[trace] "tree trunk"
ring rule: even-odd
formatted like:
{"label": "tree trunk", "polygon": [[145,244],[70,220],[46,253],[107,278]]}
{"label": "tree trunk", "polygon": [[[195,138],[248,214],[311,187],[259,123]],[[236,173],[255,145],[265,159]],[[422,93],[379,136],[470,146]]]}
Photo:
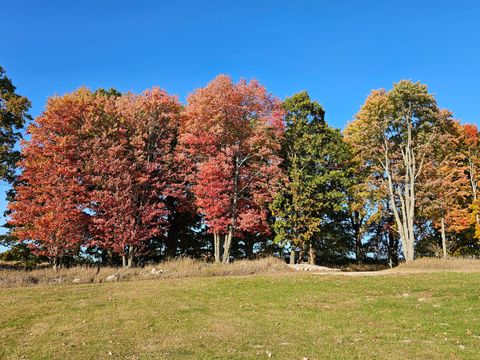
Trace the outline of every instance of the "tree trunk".
{"label": "tree trunk", "polygon": [[231,222],[229,226],[229,231],[225,236],[223,258],[223,263],[230,263],[230,251],[233,238],[233,234],[236,223],[237,211],[239,191],[239,170],[240,164],[238,156],[235,156],[234,180],[234,184],[232,204],[232,209]]}
{"label": "tree trunk", "polygon": [[53,268],[55,272],[60,268],[61,261],[59,256],[57,255],[56,255],[53,260]]}
{"label": "tree trunk", "polygon": [[361,237],[359,232],[356,232],[355,237],[355,245],[356,255],[356,259],[358,263],[363,263],[364,259],[363,249],[362,248]]}
{"label": "tree trunk", "polygon": [[443,259],[446,260],[447,258],[447,252],[446,243],[445,224],[444,217],[442,217],[441,220],[441,233],[442,241]]}
{"label": "tree trunk", "polygon": [[107,259],[106,264],[109,265],[113,265],[113,258],[114,260],[113,252],[111,250],[107,250]]}
{"label": "tree trunk", "polygon": [[[414,261],[414,231],[415,209],[416,194],[415,193],[415,178],[419,175],[421,168],[421,163],[418,169],[416,162],[412,139],[412,126],[410,117],[407,124],[407,142],[402,150],[402,156],[405,169],[405,173],[401,188],[403,191],[394,186],[392,177],[392,173],[390,169],[390,161],[388,149],[388,145],[385,141],[384,148],[384,163],[382,163],[387,177],[390,203],[401,239],[405,259],[407,263]],[[399,208],[396,206],[399,202]]]}
{"label": "tree trunk", "polygon": [[124,270],[127,266],[127,262],[126,255],[124,254],[122,254],[122,268],[124,268]]}
{"label": "tree trunk", "polygon": [[389,259],[391,262],[392,266],[394,265],[398,265],[398,255],[397,251],[398,245],[398,239],[395,238],[395,235],[392,229],[393,222],[393,218],[390,222],[390,226],[389,226],[387,235],[388,239],[388,249]]}
{"label": "tree trunk", "polygon": [[133,261],[134,251],[134,247],[130,245],[129,245],[128,249],[127,268],[129,268],[133,267]]}
{"label": "tree trunk", "polygon": [[293,247],[292,247],[290,251],[290,265],[294,265],[295,263],[295,251]]}
{"label": "tree trunk", "polygon": [[253,250],[255,243],[255,239],[254,237],[246,236],[244,240],[245,248],[245,255],[247,259],[253,259],[254,255]]}
{"label": "tree trunk", "polygon": [[[470,181],[472,192],[474,203],[478,202],[477,201],[477,186],[478,186],[476,178],[476,171],[475,166],[473,161],[470,157],[469,160],[469,169]],[[480,216],[477,211],[475,215],[477,225],[480,226]]]}
{"label": "tree trunk", "polygon": [[168,258],[175,258],[175,257],[177,253],[178,245],[177,237],[173,235],[173,234],[169,232],[169,235],[166,240],[165,245],[165,257]]}
{"label": "tree trunk", "polygon": [[223,264],[224,262],[226,264],[230,262],[230,253],[231,245],[233,237],[233,228],[231,227],[230,226],[229,231],[225,236],[224,248],[223,257]]}
{"label": "tree trunk", "polygon": [[182,214],[179,213],[175,203],[175,199],[172,197],[167,197],[166,203],[169,210],[168,221],[170,225],[168,231],[167,237],[165,243],[165,257],[170,258],[175,258],[177,253],[178,247],[178,242],[181,225],[181,220]]}
{"label": "tree trunk", "polygon": [[300,264],[304,262],[304,255],[305,253],[304,246],[302,246],[299,253],[299,257],[297,263],[299,263]]}
{"label": "tree trunk", "polygon": [[311,265],[315,265],[316,263],[316,250],[314,245],[312,241],[311,240],[309,246],[308,259],[308,263]]}
{"label": "tree trunk", "polygon": [[354,211],[353,213],[352,222],[354,232],[355,242],[355,251],[356,259],[358,263],[363,263],[364,258],[362,246],[362,238],[360,229],[362,220],[360,219],[360,215],[358,211]]}
{"label": "tree trunk", "polygon": [[359,242],[359,239],[356,239],[356,259],[358,263],[362,264],[364,260],[363,252],[361,246],[361,239]]}
{"label": "tree trunk", "polygon": [[215,263],[220,263],[221,261],[221,253],[220,234],[216,233],[214,233],[214,255]]}

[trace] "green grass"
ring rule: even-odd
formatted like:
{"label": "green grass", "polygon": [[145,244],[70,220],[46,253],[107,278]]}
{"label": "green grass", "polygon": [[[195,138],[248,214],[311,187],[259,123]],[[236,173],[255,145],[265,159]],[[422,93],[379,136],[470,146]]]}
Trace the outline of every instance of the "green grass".
{"label": "green grass", "polygon": [[268,351],[273,359],[456,359],[480,359],[480,273],[439,273],[366,277],[320,276],[303,274],[171,279],[80,285],[56,285],[0,289],[0,359],[246,359],[269,358]]}

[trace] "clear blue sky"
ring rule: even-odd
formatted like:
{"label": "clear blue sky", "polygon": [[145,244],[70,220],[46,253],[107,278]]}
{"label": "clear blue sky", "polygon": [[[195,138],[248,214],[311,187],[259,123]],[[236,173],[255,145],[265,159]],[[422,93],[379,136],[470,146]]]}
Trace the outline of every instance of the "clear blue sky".
{"label": "clear blue sky", "polygon": [[189,92],[204,85],[219,73],[229,74],[234,78],[256,78],[274,94],[282,98],[305,89],[326,108],[328,123],[340,128],[353,117],[371,89],[386,87],[403,78],[425,82],[436,96],[440,106],[449,108],[461,121],[479,123],[480,116],[480,3],[473,1],[281,1],[244,0],[240,1],[123,1],[119,0],[43,1],[10,0],[0,4],[1,20],[0,63],[17,86],[18,92],[30,98],[33,104],[31,113],[35,117],[41,112],[48,96],[65,93],[84,85],[93,89],[100,87],[138,92],[153,86],[160,86],[184,100]]}

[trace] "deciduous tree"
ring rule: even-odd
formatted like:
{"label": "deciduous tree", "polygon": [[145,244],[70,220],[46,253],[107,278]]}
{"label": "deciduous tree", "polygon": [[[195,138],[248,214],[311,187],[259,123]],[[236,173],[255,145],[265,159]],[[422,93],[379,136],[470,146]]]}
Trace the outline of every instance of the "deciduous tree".
{"label": "deciduous tree", "polygon": [[80,131],[89,112],[93,101],[92,93],[85,89],[81,89],[73,93],[60,97],[53,97],[49,99],[45,110],[28,129],[31,139],[23,143],[22,151],[23,159],[20,163],[22,173],[15,188],[16,194],[14,201],[9,204],[11,215],[10,223],[14,228],[14,235],[34,249],[36,253],[48,256],[56,268],[61,262],[61,258],[65,255],[78,253],[80,245],[85,239],[88,217],[84,210],[86,190],[82,172],[84,158],[81,150],[83,146]]}
{"label": "deciduous tree", "polygon": [[[343,141],[342,136],[338,130],[333,129],[327,125],[324,119],[324,110],[318,102],[311,100],[307,92],[301,92],[285,100],[284,107],[286,114],[286,128],[284,148],[285,164],[287,179],[276,195],[271,207],[275,220],[274,228],[277,242],[289,242],[292,248],[300,247],[302,254],[305,247],[309,249],[308,256],[310,264],[315,263],[316,236],[322,237],[322,227],[334,211],[341,210],[345,200],[349,169],[346,162],[349,158],[348,147]],[[295,255],[292,250],[291,259],[292,264]]]}
{"label": "deciduous tree", "polygon": [[20,157],[20,152],[14,148],[21,136],[21,131],[26,121],[31,119],[27,112],[31,105],[29,100],[25,97],[17,94],[16,89],[12,82],[5,74],[5,70],[0,65],[0,179],[12,182],[15,177],[15,171],[16,165]]}
{"label": "deciduous tree", "polygon": [[348,127],[346,131],[350,142],[356,148],[356,152],[364,158],[364,162],[376,167],[375,172],[381,174],[387,185],[390,203],[394,216],[397,230],[400,235],[405,259],[411,262],[414,258],[416,195],[417,180],[422,171],[425,157],[433,140],[431,129],[436,126],[439,111],[434,98],[428,91],[426,85],[403,80],[395,84],[391,91],[379,90],[373,91],[369,96],[354,120]]}
{"label": "deciduous tree", "polygon": [[97,96],[99,111],[91,117],[86,132],[91,134],[86,150],[91,152],[86,172],[90,189],[89,210],[92,214],[92,245],[96,245],[118,254],[122,257],[124,267],[132,267],[134,255],[141,253],[145,242],[154,237],[166,237],[169,211],[166,204],[166,197],[175,195],[174,146],[180,111],[180,105],[176,98],[172,97],[162,90],[155,88],[140,95],[131,94],[108,96],[101,94]]}
{"label": "deciduous tree", "polygon": [[368,237],[368,233],[374,230],[377,222],[381,220],[382,216],[387,210],[383,207],[386,196],[385,187],[378,181],[378,177],[376,173],[372,172],[368,164],[364,163],[358,153],[356,154],[352,151],[352,158],[350,159],[349,166],[351,173],[350,183],[347,188],[346,205],[347,220],[349,232],[353,238],[355,255],[358,262],[363,262],[369,245],[364,243],[365,238]]}
{"label": "deciduous tree", "polygon": [[418,194],[420,215],[425,217],[441,234],[443,258],[447,259],[447,232],[460,232],[470,227],[468,202],[469,192],[467,174],[468,170],[465,155],[461,150],[462,142],[462,126],[452,118],[451,112],[443,109],[439,114],[439,121],[433,131],[434,141],[425,159],[424,172],[421,177]]}
{"label": "deciduous tree", "polygon": [[463,142],[462,151],[466,159],[467,171],[471,195],[471,209],[473,214],[476,231],[475,232],[477,238],[480,238],[480,221],[479,186],[480,153],[480,135],[477,126],[472,124],[467,124],[463,126]]}
{"label": "deciduous tree", "polygon": [[267,220],[268,203],[271,199],[272,188],[281,176],[279,165],[281,160],[278,155],[283,134],[283,114],[280,101],[272,96],[256,81],[247,82],[242,80],[235,85],[228,76],[220,75],[204,88],[199,89],[189,96],[179,137],[183,160],[191,164],[190,176],[188,176],[199,212],[203,215],[210,231],[214,236],[214,252],[216,261],[220,261],[221,244],[223,241],[223,262],[230,262],[230,249],[234,238],[246,233],[269,231]]}

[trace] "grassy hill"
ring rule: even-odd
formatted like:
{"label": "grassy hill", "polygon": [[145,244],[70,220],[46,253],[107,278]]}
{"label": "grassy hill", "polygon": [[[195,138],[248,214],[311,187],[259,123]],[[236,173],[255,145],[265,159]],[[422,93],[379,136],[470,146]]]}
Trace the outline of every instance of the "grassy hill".
{"label": "grassy hill", "polygon": [[480,344],[480,272],[435,272],[430,273],[378,276],[373,277],[302,274],[268,274],[247,276],[180,278],[94,284],[64,284],[0,289],[0,359],[259,359],[263,358],[284,359],[478,359]]}

